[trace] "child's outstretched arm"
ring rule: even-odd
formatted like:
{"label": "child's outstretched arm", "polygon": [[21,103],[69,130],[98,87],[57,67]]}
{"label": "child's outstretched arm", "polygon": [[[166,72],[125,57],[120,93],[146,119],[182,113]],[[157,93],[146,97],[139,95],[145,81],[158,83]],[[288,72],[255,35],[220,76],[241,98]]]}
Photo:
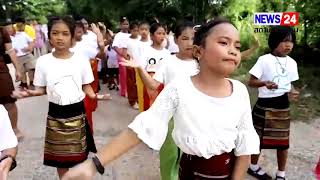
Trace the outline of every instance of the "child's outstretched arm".
{"label": "child's outstretched arm", "polygon": [[36,86],[34,90],[29,89],[25,89],[22,91],[20,90],[16,90],[12,92],[11,96],[14,98],[20,99],[34,96],[41,96],[46,94],[46,87],[38,87]]}
{"label": "child's outstretched arm", "polygon": [[144,68],[139,65],[136,61],[131,59],[129,60],[124,59],[120,64],[124,66],[129,67],[135,68],[138,72],[144,85],[150,89],[154,90],[158,90],[157,89],[161,83],[152,78]]}
{"label": "child's outstretched arm", "polygon": [[83,86],[82,84],[82,88],[84,92],[84,93],[90,97],[90,99],[105,100],[109,100],[111,99],[111,95],[109,94],[96,94],[92,88],[90,84],[84,84]]}
{"label": "child's outstretched arm", "polygon": [[[146,144],[151,148],[159,151],[166,138],[168,130],[168,125],[170,120],[173,116],[179,104],[179,100],[177,91],[173,85],[175,84],[168,84],[164,89],[159,95],[155,101],[149,109],[139,114],[126,130],[116,137],[109,143],[103,147],[101,151],[97,154],[97,158],[100,160],[101,166],[105,166],[111,162],[127,152],[138,144],[142,141]],[[70,169],[62,179],[65,180],[79,180],[83,179],[86,180],[90,179],[94,176],[97,171],[97,169],[92,159],[90,159],[71,169]]]}
{"label": "child's outstretched arm", "polygon": [[[137,145],[141,142],[141,141],[133,131],[129,129],[128,129],[124,131],[119,135],[112,140],[109,144],[105,145],[97,155],[98,158],[103,166],[105,166],[109,163],[116,159],[123,154],[124,154]],[[92,160],[90,159],[89,159],[74,168],[70,169],[62,179],[63,180],[86,180],[90,179],[94,176],[97,171],[95,166]]]}
{"label": "child's outstretched arm", "polygon": [[253,37],[254,35],[254,39],[253,46],[252,46],[248,49],[244,51],[241,52],[241,58],[242,60],[246,60],[255,52],[258,47],[259,49],[260,43],[258,39],[254,34]]}

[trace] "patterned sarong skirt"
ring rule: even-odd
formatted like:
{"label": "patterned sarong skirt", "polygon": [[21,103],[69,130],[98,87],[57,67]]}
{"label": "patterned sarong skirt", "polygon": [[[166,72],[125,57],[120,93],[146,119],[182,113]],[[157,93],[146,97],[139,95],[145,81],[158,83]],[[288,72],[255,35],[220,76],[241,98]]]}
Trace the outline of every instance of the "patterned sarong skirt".
{"label": "patterned sarong skirt", "polygon": [[260,149],[289,149],[290,121],[290,114],[288,94],[283,95],[278,97],[268,98],[259,98],[253,109],[252,113],[253,121],[254,126],[260,138]]}
{"label": "patterned sarong skirt", "polygon": [[44,156],[44,165],[52,166],[59,168],[69,168],[73,166],[86,160],[89,152],[97,152],[92,134],[85,113],[84,103],[82,100],[81,102],[69,105],[62,106],[49,102],[49,110],[47,120],[45,139]]}

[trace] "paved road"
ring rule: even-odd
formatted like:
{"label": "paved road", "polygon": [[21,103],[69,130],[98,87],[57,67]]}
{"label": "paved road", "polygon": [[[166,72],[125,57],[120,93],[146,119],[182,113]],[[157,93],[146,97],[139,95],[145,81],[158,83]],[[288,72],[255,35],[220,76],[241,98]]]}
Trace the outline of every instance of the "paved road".
{"label": "paved road", "polygon": [[[43,166],[42,162],[46,115],[48,103],[45,96],[25,99],[18,101],[19,115],[19,125],[27,137],[19,144],[18,161],[18,166],[11,175],[9,179],[16,180],[58,180],[55,168]],[[315,179],[312,175],[312,170],[319,156],[320,144],[320,119],[317,119],[308,124],[297,122],[292,123],[291,130],[291,145],[289,157],[287,174],[289,180],[310,180]],[[95,179],[100,180],[159,180],[159,164],[158,153],[141,144],[129,153],[107,167],[105,175],[101,176],[97,175]],[[113,100],[106,102],[99,102],[99,106],[97,110],[94,114],[94,124],[95,138],[98,148],[103,144],[107,143],[111,138],[127,127],[127,126],[133,119],[137,112],[129,107],[126,99],[118,96],[116,92],[112,90]],[[270,174],[274,174],[276,170],[276,152],[271,150],[267,150],[263,152],[261,160],[262,164]],[[254,180],[248,177],[247,179]]]}

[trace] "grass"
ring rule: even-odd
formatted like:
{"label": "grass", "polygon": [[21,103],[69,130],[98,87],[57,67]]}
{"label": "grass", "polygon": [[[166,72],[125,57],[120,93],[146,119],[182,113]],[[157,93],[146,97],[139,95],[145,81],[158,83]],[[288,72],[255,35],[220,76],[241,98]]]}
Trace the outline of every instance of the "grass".
{"label": "grass", "polygon": [[[298,65],[300,79],[294,83],[295,87],[300,90],[300,96],[298,102],[291,102],[291,116],[292,120],[296,120],[305,122],[309,122],[313,119],[320,116],[320,74],[319,67],[314,66],[304,66]],[[237,71],[232,77],[241,81],[246,84],[249,77],[248,71],[249,71],[256,61],[257,57],[243,62]],[[257,99],[257,89],[248,87],[248,89],[250,96],[252,108],[255,103]]]}

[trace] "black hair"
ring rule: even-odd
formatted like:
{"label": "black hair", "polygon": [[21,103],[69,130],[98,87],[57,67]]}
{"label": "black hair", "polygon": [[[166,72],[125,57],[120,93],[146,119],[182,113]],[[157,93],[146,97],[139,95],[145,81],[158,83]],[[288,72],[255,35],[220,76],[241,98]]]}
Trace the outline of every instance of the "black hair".
{"label": "black hair", "polygon": [[72,39],[74,37],[75,29],[75,23],[72,17],[68,16],[59,16],[57,17],[53,17],[53,18],[49,20],[48,25],[48,37],[50,40],[50,33],[52,29],[53,25],[59,22],[63,22],[64,23],[68,26],[71,36]]}
{"label": "black hair", "polygon": [[225,23],[230,24],[234,26],[234,24],[227,19],[223,17],[217,17],[205,24],[200,26],[200,28],[196,30],[193,44],[196,45],[201,46],[205,46],[205,40],[207,37],[211,32],[213,27],[215,27],[217,25]]}
{"label": "black hair", "polygon": [[150,24],[146,21],[143,21],[139,22],[139,27],[141,27],[143,25],[148,25],[146,26],[150,27]]}
{"label": "black hair", "polygon": [[135,21],[133,22],[131,22],[129,26],[129,29],[132,30],[135,28],[139,28],[139,23]]}
{"label": "black hair", "polygon": [[182,33],[185,29],[190,28],[192,29],[194,26],[194,24],[190,21],[184,21],[186,22],[182,22],[177,25],[174,31],[174,34],[175,38],[178,38]]}
{"label": "black hair", "polygon": [[81,23],[83,22],[79,20],[75,22],[75,27],[79,27],[83,29],[84,31],[85,28],[83,23]]}
{"label": "black hair", "polygon": [[21,23],[25,24],[26,22],[25,18],[21,17],[16,17],[15,19],[15,23]]}
{"label": "black hair", "polygon": [[284,41],[287,37],[291,36],[292,40],[292,41],[295,45],[296,41],[296,37],[295,32],[292,27],[286,26],[274,26],[272,27],[271,27],[269,36],[268,41],[269,48],[272,50],[270,51],[272,51],[277,48],[280,43]]}
{"label": "black hair", "polygon": [[150,34],[152,34],[152,35],[161,27],[165,30],[166,30],[165,25],[161,23],[153,23],[150,27]]}
{"label": "black hair", "polygon": [[128,17],[122,16],[120,18],[120,23],[122,23],[126,21],[128,21],[128,22],[130,21],[126,18]]}

